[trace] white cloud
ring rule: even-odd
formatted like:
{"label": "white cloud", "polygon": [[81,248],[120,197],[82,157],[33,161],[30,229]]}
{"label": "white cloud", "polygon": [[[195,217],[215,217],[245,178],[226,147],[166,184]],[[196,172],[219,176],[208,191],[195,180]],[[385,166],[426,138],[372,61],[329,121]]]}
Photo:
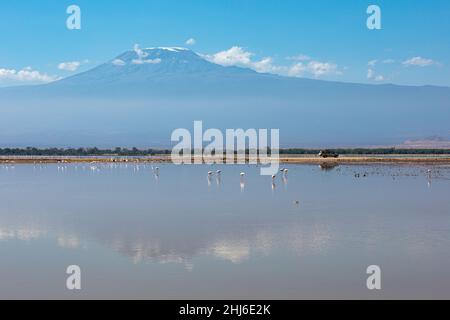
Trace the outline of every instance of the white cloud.
{"label": "white cloud", "polygon": [[195,45],[196,44],[196,40],[193,38],[189,38],[191,39],[186,40],[185,44],[191,46]]}
{"label": "white cloud", "polygon": [[273,63],[273,59],[270,57],[266,57],[256,62],[252,62],[250,66],[249,67],[256,71],[260,73],[265,73],[282,74],[286,75],[287,73],[287,67],[285,66],[280,66],[276,65]]}
{"label": "white cloud", "polygon": [[290,76],[299,77],[307,75],[311,75],[317,78],[321,76],[334,74],[337,75],[341,74],[336,65],[331,63],[323,62],[312,60],[311,62],[305,63],[300,62],[288,67],[288,72],[286,73]]}
{"label": "white cloud", "polygon": [[78,70],[78,68],[84,64],[86,64],[90,62],[87,59],[82,61],[77,61],[63,62],[58,65],[58,68],[59,70],[70,71],[72,72]]}
{"label": "white cloud", "polygon": [[[293,64],[289,66],[279,65],[275,64],[272,57],[266,57],[259,60],[253,60],[254,54],[238,46],[235,46],[227,50],[211,55],[203,56],[210,61],[223,66],[236,66],[249,68],[261,73],[270,73],[289,76],[298,77],[310,75],[317,77],[334,74],[341,74],[336,65],[331,63],[312,60],[307,63],[299,62]],[[311,58],[304,55],[296,57],[296,60],[310,60]],[[288,60],[294,60],[292,56]]]}
{"label": "white cloud", "polygon": [[140,48],[139,44],[135,44],[134,46],[134,50],[138,57],[139,58],[135,59],[132,60],[132,64],[138,65],[147,64],[157,64],[161,62],[162,60],[158,58],[156,59],[145,59],[148,57],[148,53],[147,53],[143,50]]}
{"label": "white cloud", "polygon": [[54,76],[49,75],[45,73],[42,73],[36,70],[34,70],[30,67],[27,67],[20,70],[0,68],[0,82],[7,85],[11,84],[11,85],[23,83],[35,84],[42,83],[46,83],[61,79],[60,77]]}
{"label": "white cloud", "polygon": [[120,59],[116,59],[111,62],[111,63],[116,66],[124,66],[126,64],[125,61],[124,61]]}
{"label": "white cloud", "polygon": [[141,60],[145,59],[148,55],[148,53],[147,53],[140,48],[139,44],[135,44],[133,49],[137,55],[139,60]]}
{"label": "white cloud", "polygon": [[300,62],[293,65],[289,68],[288,73],[289,76],[297,77],[301,76],[305,73],[307,68],[306,68],[305,64]]}
{"label": "white cloud", "polygon": [[58,69],[66,71],[76,71],[81,65],[81,63],[77,61],[74,61],[70,62],[65,62],[61,63],[58,65]]}
{"label": "white cloud", "polygon": [[381,75],[377,75],[373,69],[369,68],[367,72],[367,79],[377,81],[377,82],[384,81],[384,77]]}
{"label": "white cloud", "polygon": [[384,81],[384,77],[382,75],[378,75],[373,79],[376,81]]}
{"label": "white cloud", "polygon": [[323,75],[336,74],[340,74],[341,73],[337,71],[337,65],[331,63],[315,61],[312,61],[308,63],[307,68],[308,72],[312,74],[316,77],[322,76]]}
{"label": "white cloud", "polygon": [[379,61],[380,60],[375,59],[368,61],[367,79],[379,82],[384,81],[385,79],[383,75],[379,74],[376,73],[375,68],[378,63],[387,64],[396,62],[392,59],[387,59]]}
{"label": "white cloud", "polygon": [[209,60],[217,64],[224,66],[239,66],[248,67],[252,65],[252,61],[251,58],[253,54],[244,50],[241,47],[235,46],[227,50],[219,52],[215,54],[206,56]]}
{"label": "white cloud", "polygon": [[402,62],[403,65],[408,66],[415,66],[424,67],[434,65],[439,63],[431,59],[423,58],[419,56],[415,57],[413,57],[409,59]]}

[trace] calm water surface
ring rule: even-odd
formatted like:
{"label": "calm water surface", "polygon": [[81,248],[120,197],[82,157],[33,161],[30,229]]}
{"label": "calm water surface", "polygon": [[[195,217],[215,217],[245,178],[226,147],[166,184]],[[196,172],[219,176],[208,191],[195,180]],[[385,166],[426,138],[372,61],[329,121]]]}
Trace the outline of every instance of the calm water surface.
{"label": "calm water surface", "polygon": [[[285,180],[279,174],[273,186],[270,177],[260,176],[256,166],[184,166],[160,165],[159,177],[155,176],[150,165],[56,165],[0,165],[0,298],[53,298],[246,299],[357,298],[450,298],[450,167],[392,166],[342,166],[325,170],[316,166],[292,165]],[[80,265],[82,272],[82,290],[75,292],[66,290],[66,267],[73,264]],[[373,264],[380,265],[382,272],[382,290],[374,292],[366,288],[366,267]],[[221,176],[206,177],[208,171],[222,169]],[[244,181],[238,176],[241,171],[247,172]]]}

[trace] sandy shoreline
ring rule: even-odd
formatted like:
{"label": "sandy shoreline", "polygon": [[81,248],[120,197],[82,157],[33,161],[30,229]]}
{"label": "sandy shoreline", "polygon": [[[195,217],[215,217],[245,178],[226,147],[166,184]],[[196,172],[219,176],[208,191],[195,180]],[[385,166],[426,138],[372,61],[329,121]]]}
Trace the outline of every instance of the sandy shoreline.
{"label": "sandy shoreline", "polygon": [[[426,164],[430,165],[437,164],[446,164],[450,165],[450,155],[437,156],[435,155],[401,155],[351,156],[342,156],[338,158],[321,158],[317,156],[280,156],[280,163],[287,164],[325,164],[329,165],[352,164]],[[98,157],[94,156],[90,157],[52,156],[51,157],[41,156],[11,156],[13,157],[4,156],[0,158],[0,164],[24,164],[69,163],[160,163],[171,163],[171,156],[132,157]]]}

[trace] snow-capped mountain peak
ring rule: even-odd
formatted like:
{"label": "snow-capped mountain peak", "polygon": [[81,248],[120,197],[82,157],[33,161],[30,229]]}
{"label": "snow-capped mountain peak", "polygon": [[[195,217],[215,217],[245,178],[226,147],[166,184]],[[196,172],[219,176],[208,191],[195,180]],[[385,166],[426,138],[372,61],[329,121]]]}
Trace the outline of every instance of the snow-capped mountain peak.
{"label": "snow-capped mountain peak", "polygon": [[59,81],[59,83],[74,84],[86,86],[90,83],[96,83],[94,85],[126,83],[139,83],[139,84],[176,78],[191,81],[194,76],[201,79],[206,76],[218,79],[229,74],[254,74],[255,72],[249,69],[245,69],[234,67],[224,67],[208,61],[200,55],[189,49],[180,47],[159,47],[141,48],[136,44],[133,49],[125,52],[117,56],[109,61],[90,70]]}

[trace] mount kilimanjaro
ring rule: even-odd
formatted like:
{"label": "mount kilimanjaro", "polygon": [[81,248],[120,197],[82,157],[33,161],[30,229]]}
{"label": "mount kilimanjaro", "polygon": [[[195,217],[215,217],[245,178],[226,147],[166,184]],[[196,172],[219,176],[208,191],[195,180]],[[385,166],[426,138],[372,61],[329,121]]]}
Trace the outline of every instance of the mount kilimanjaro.
{"label": "mount kilimanjaro", "polygon": [[205,127],[222,129],[231,128],[279,128],[281,147],[358,146],[399,144],[405,141],[430,136],[450,137],[449,127],[450,115],[450,87],[423,86],[375,85],[335,82],[258,73],[249,69],[216,65],[189,49],[170,47],[128,51],[88,71],[44,85],[0,88],[0,146],[113,147],[117,146],[156,147],[171,147],[170,134],[176,128],[192,129],[193,120],[202,120]]}

